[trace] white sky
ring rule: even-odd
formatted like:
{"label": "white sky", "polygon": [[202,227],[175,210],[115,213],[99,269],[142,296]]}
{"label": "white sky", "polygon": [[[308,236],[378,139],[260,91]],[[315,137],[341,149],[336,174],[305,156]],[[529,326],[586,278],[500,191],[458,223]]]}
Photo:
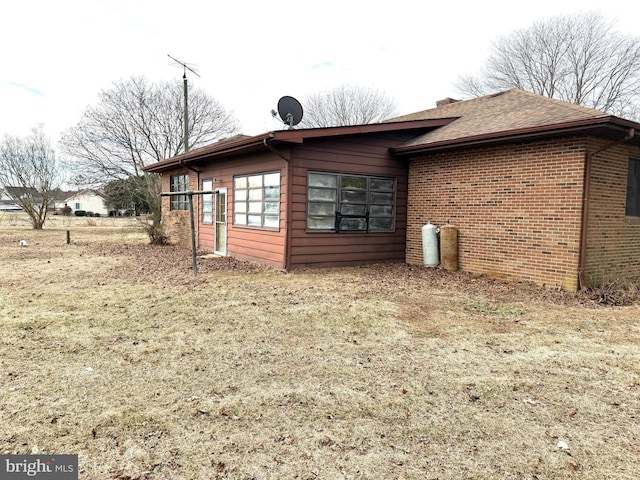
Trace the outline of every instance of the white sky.
{"label": "white sky", "polygon": [[87,106],[96,105],[99,92],[110,88],[113,82],[141,74],[151,81],[180,80],[184,71],[170,61],[168,54],[195,67],[200,77],[188,74],[190,83],[203,89],[237,117],[245,134],[255,135],[283,127],[270,113],[281,96],[290,95],[302,100],[306,95],[342,84],[373,87],[396,99],[400,115],[434,107],[436,100],[456,95],[454,84],[460,74],[475,73],[485,61],[491,41],[514,30],[527,27],[536,19],[594,10],[617,22],[619,31],[640,36],[640,3],[631,1],[605,2],[601,0],[538,0],[530,2],[483,1],[353,0],[292,1],[288,0],[207,0],[19,0],[0,3],[0,136],[6,133],[24,135],[40,123],[56,145],[63,130],[76,124]]}

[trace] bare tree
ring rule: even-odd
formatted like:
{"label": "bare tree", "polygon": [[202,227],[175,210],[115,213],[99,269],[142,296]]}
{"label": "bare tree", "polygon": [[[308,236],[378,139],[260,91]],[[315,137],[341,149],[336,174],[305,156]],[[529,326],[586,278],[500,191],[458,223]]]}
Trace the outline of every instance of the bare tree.
{"label": "bare tree", "polygon": [[311,95],[303,101],[305,112],[300,126],[309,128],[355,125],[379,122],[397,115],[397,104],[394,100],[376,89],[358,86],[343,85]]}
{"label": "bare tree", "polygon": [[[151,207],[152,222],[144,225],[152,243],[162,243],[165,238],[161,224],[160,197],[160,184],[156,174],[143,174],[142,167],[184,152],[183,82],[150,83],[143,77],[133,77],[126,81],[114,82],[112,89],[101,92],[97,106],[87,108],[77,126],[70,129],[63,135],[62,144],[66,151],[76,159],[76,180],[82,184],[103,185],[113,179],[125,179],[131,176],[139,177],[130,185],[136,185],[135,195],[144,195],[143,201]],[[203,91],[189,86],[189,145],[193,149],[237,132],[238,126],[234,116]]]}
{"label": "bare tree", "polygon": [[50,139],[45,135],[41,126],[33,129],[31,135],[24,137],[6,135],[0,145],[0,182],[18,205],[27,213],[34,229],[42,229],[46,220],[48,206],[54,199],[64,179],[61,166],[56,160],[54,151],[51,147]]}
{"label": "bare tree", "polygon": [[606,20],[600,13],[589,12],[570,16],[558,16],[535,22],[532,26],[499,38],[492,44],[491,52],[479,76],[467,75],[460,77],[456,86],[462,95],[477,96],[511,88],[518,88],[553,98],[604,111],[618,116],[637,117],[640,100],[640,38],[623,35],[615,30],[615,23]]}

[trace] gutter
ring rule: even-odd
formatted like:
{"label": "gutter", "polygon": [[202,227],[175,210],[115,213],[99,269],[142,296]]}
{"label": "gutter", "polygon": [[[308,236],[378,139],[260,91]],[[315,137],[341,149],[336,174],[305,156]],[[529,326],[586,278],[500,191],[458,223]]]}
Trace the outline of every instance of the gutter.
{"label": "gutter", "polygon": [[600,128],[610,128],[625,131],[636,126],[631,122],[609,116],[583,119],[553,124],[549,124],[503,131],[482,133],[474,135],[435,141],[424,144],[406,145],[392,149],[392,153],[396,155],[408,155],[413,156],[418,154],[439,152],[449,150],[495,144],[501,142],[509,142],[523,140],[531,140],[552,135],[581,134],[589,134],[592,130]]}
{"label": "gutter", "polygon": [[269,134],[266,134],[255,137],[251,137],[228,143],[217,144],[217,143],[210,145],[184,153],[177,157],[173,157],[156,163],[143,168],[143,171],[154,172],[161,171],[179,166],[189,168],[187,164],[193,163],[213,155],[219,155],[230,154],[253,147],[262,145],[263,138],[267,138]]}
{"label": "gutter", "polygon": [[624,138],[610,143],[590,153],[586,153],[585,158],[585,169],[583,191],[583,200],[582,219],[580,243],[580,251],[578,271],[578,281],[580,291],[585,287],[585,278],[586,258],[589,210],[591,175],[591,170],[593,157],[598,154],[615,146],[631,140],[635,135],[635,129],[630,127],[628,133]]}
{"label": "gutter", "polygon": [[[181,158],[178,163],[179,165],[180,166],[188,169],[198,174],[200,173],[200,170],[194,168],[189,166],[190,165],[186,165],[185,160],[184,158]],[[198,178],[198,183],[199,181],[199,176]]]}
{"label": "gutter", "polygon": [[175,157],[161,161],[143,168],[147,172],[159,172],[179,166],[185,167],[188,163],[193,164],[209,157],[231,155],[266,146],[265,142],[274,141],[286,143],[302,143],[307,139],[328,137],[383,133],[389,132],[414,130],[419,131],[440,127],[454,121],[456,117],[405,121],[338,127],[330,127],[310,129],[290,130],[282,130],[270,132],[250,137],[228,141],[223,140],[191,151]]}

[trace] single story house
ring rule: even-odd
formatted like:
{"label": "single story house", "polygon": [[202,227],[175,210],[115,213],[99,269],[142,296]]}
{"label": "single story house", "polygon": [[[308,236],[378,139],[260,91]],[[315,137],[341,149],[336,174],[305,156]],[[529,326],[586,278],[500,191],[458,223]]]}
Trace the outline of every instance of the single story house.
{"label": "single story house", "polygon": [[72,216],[76,210],[82,210],[86,212],[90,212],[104,216],[108,216],[109,212],[104,195],[95,190],[89,189],[76,192],[64,199],[64,206],[68,206],[71,210]]}
{"label": "single story house", "polygon": [[10,195],[4,188],[0,188],[0,211],[17,212],[22,210],[20,206],[16,204],[14,197]]}
{"label": "single story house", "polygon": [[17,204],[21,200],[26,200],[26,204],[32,204],[37,207],[41,206],[43,202],[42,194],[34,188],[30,187],[25,187],[5,186],[5,187],[1,196],[3,200],[10,200]]}
{"label": "single story house", "polygon": [[[8,186],[0,190],[0,210],[9,211],[20,211],[23,209],[16,203],[21,199],[27,199],[28,204],[32,203],[37,209],[41,206],[43,201],[43,197],[42,193],[32,187],[18,187]],[[64,199],[68,193],[58,189],[48,192],[47,197],[48,198],[47,211],[56,214],[62,210]]]}
{"label": "single story house", "polygon": [[[640,275],[640,134],[635,134],[640,124],[588,108],[514,89],[465,101],[443,100],[437,107],[376,124],[341,127],[276,131],[250,137],[238,136],[148,166],[144,170],[161,174],[162,191],[215,190],[215,195],[193,195],[198,218],[196,226],[198,246],[215,252],[288,270],[309,266],[336,266],[388,261],[422,264],[422,226],[429,222],[440,226],[449,223],[458,229],[458,265],[461,270],[516,281],[523,281],[570,290],[602,282]],[[163,197],[163,216],[168,232],[175,241],[190,245],[187,196]]]}

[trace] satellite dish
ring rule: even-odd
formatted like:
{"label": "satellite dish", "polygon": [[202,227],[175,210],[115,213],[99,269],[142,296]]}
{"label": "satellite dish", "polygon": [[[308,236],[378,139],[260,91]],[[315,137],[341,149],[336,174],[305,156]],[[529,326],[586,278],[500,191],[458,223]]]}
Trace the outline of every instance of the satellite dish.
{"label": "satellite dish", "polygon": [[278,102],[278,113],[282,121],[291,129],[301,121],[303,116],[303,108],[299,101],[290,96],[283,96]]}

